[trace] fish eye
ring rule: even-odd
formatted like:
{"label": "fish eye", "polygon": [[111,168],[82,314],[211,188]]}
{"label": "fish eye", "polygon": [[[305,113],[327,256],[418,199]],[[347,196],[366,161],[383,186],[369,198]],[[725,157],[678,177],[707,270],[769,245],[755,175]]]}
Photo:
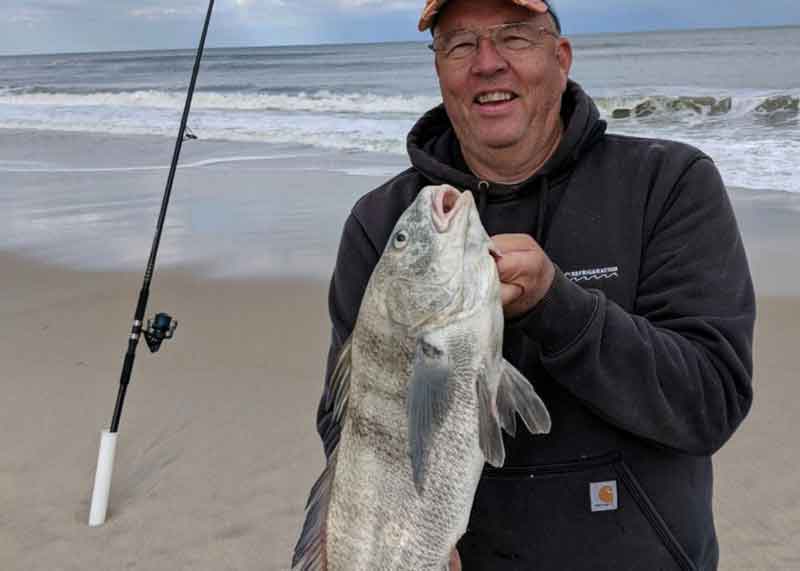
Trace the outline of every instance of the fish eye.
{"label": "fish eye", "polygon": [[396,233],[394,238],[393,243],[394,248],[399,249],[403,249],[407,245],[409,240],[409,236],[407,232],[403,230],[401,230]]}

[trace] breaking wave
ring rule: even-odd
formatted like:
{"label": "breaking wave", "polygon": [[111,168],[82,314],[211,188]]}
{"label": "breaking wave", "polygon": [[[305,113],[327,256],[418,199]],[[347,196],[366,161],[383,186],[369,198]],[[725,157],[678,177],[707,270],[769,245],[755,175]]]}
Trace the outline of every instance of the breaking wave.
{"label": "breaking wave", "polygon": [[[338,93],[327,90],[289,93],[253,92],[253,85],[243,84],[238,86],[216,86],[196,93],[193,102],[194,109],[238,111],[256,111],[328,113],[371,115],[401,115],[418,116],[441,102],[440,97],[423,95],[388,95],[372,93]],[[758,96],[725,95],[721,96],[615,96],[594,98],[603,117],[610,120],[674,118],[682,116],[699,118],[752,117],[778,116],[791,117],[800,115],[800,94],[784,93]],[[0,88],[0,105],[69,107],[101,107],[165,109],[182,109],[186,93],[183,87],[172,90],[156,89],[121,89],[102,91],[87,91],[83,88],[66,88],[56,89],[38,86]]]}
{"label": "breaking wave", "polygon": [[724,117],[735,118],[749,116],[755,118],[762,118],[772,116],[781,116],[785,118],[796,117],[800,112],[800,95],[792,94],[775,94],[763,96],[742,96],[728,95],[720,97],[708,96],[676,96],[604,97],[594,99],[604,118],[612,120],[674,118],[679,117],[710,118],[717,120]]}
{"label": "breaking wave", "polygon": [[[649,92],[608,95],[594,98],[604,119],[609,120],[611,132],[640,136],[675,139],[695,145],[714,158],[730,186],[800,192],[800,174],[796,167],[796,158],[800,153],[800,141],[796,135],[800,117],[800,94],[794,91],[680,96]],[[442,101],[437,94],[374,93],[361,90],[342,92],[328,90],[281,92],[254,89],[246,80],[238,82],[238,90],[226,90],[227,85],[211,80],[211,86],[195,94],[189,126],[200,139],[262,142],[362,152],[405,154],[405,135],[419,116]],[[173,87],[93,90],[89,87],[49,87],[31,84],[0,87],[0,128],[10,128],[174,137],[184,103],[185,91]]]}
{"label": "breaking wave", "polygon": [[[325,89],[311,93],[301,92],[289,94],[206,91],[196,91],[193,101],[193,109],[216,109],[234,111],[268,111],[359,114],[366,115],[384,114],[419,115],[441,102],[438,97],[397,95],[382,95],[370,93],[334,93]],[[98,91],[88,93],[72,92],[68,89],[58,91],[40,87],[0,89],[0,105],[70,107],[99,107],[174,109],[182,109],[185,99],[185,90],[167,91],[162,90]]]}

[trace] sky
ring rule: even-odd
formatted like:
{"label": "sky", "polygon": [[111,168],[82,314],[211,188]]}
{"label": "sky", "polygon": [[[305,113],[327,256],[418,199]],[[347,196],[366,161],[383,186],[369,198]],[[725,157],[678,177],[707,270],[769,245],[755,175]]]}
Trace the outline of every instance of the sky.
{"label": "sky", "polygon": [[[208,0],[4,0],[0,15],[0,55],[42,53],[187,48],[196,47]],[[216,0],[207,46],[220,47],[359,42],[424,40],[426,36],[415,31],[423,0]],[[719,27],[800,25],[800,1],[795,0],[642,0],[554,0],[566,34]]]}

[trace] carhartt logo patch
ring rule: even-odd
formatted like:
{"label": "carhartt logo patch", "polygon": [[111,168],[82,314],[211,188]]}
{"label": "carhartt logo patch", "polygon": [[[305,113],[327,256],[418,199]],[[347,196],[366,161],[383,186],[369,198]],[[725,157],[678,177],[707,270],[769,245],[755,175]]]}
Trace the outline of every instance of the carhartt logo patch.
{"label": "carhartt logo patch", "polygon": [[564,275],[570,280],[574,282],[579,282],[597,280],[605,280],[619,277],[619,266],[609,266],[607,267],[603,267],[577,270],[566,272]]}
{"label": "carhartt logo patch", "polygon": [[592,512],[617,510],[618,506],[617,481],[607,481],[601,482],[590,483],[590,503]]}

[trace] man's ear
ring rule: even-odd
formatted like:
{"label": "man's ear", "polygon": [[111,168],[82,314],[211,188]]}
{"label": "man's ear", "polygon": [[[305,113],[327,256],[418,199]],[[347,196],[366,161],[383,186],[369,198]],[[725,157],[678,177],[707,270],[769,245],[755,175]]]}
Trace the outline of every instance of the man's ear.
{"label": "man's ear", "polygon": [[571,69],[573,57],[571,42],[566,37],[559,37],[556,46],[556,59],[562,71],[562,75],[567,78]]}

